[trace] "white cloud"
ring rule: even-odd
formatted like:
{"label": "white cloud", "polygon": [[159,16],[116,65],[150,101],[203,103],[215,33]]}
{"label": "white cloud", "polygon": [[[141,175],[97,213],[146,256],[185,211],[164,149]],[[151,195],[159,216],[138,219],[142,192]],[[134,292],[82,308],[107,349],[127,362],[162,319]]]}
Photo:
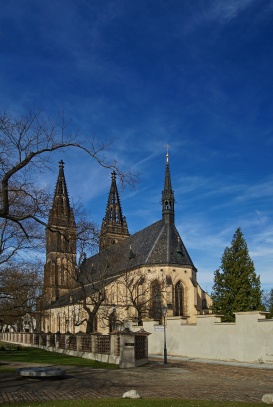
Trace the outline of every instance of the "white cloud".
{"label": "white cloud", "polygon": [[214,0],[209,8],[208,18],[210,18],[219,22],[227,22],[235,18],[242,12],[256,2],[256,0]]}

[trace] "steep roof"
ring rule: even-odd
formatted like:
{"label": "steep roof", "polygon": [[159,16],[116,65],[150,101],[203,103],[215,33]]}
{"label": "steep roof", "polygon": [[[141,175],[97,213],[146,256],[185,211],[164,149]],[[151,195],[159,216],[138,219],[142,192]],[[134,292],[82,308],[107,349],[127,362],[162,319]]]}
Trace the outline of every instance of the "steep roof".
{"label": "steep roof", "polygon": [[96,274],[102,273],[107,267],[107,276],[111,276],[124,274],[130,270],[139,268],[142,266],[153,266],[174,265],[189,266],[195,268],[193,263],[176,228],[174,224],[165,223],[163,220],[157,222],[128,237],[119,243],[111,246],[95,255],[85,260],[82,268],[87,275],[93,270]]}
{"label": "steep roof", "polygon": [[[96,273],[100,274],[107,265],[107,276],[119,275],[133,269],[139,268],[143,266],[166,265],[174,265],[189,266],[195,268],[182,240],[175,226],[174,217],[174,192],[172,187],[169,164],[169,156],[167,150],[166,159],[164,187],[162,194],[162,219],[159,221],[120,241],[116,244],[108,246],[97,254],[86,260],[82,268],[87,276],[91,269]],[[112,175],[112,185],[116,192],[115,180],[115,176]]]}

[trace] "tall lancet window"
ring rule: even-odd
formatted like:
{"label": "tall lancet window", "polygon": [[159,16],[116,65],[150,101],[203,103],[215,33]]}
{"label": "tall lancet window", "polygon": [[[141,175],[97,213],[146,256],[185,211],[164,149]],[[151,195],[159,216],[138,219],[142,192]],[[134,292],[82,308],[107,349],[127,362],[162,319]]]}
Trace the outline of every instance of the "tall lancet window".
{"label": "tall lancet window", "polygon": [[151,284],[151,317],[155,320],[161,320],[162,314],[162,303],[161,288],[160,284],[158,280],[154,280]]}
{"label": "tall lancet window", "polygon": [[181,281],[178,281],[175,286],[175,316],[182,316],[183,314],[183,287]]}

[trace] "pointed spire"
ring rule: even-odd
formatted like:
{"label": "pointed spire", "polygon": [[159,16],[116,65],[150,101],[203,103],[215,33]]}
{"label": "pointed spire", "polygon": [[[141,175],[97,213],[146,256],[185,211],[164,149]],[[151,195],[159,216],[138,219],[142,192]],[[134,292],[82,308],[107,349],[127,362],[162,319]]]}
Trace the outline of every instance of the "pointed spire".
{"label": "pointed spire", "polygon": [[63,221],[66,227],[69,217],[73,224],[74,222],[74,216],[72,208],[70,206],[69,197],[65,178],[64,171],[64,162],[60,159],[59,166],[59,172],[55,189],[52,208],[50,212],[50,221],[54,219],[55,223],[58,218],[58,225],[62,225]]}
{"label": "pointed spire", "polygon": [[111,174],[111,185],[106,208],[106,213],[103,219],[102,223],[100,239],[100,249],[103,249],[122,240],[129,235],[126,219],[123,215],[118,192],[116,181],[116,174],[114,170]]}
{"label": "pointed spire", "polygon": [[162,213],[164,221],[168,223],[173,223],[174,221],[174,205],[175,201],[174,196],[174,192],[172,188],[170,172],[169,163],[169,156],[168,151],[169,147],[167,144],[166,149],[167,147],[166,158],[165,178],[164,185],[164,189],[162,192]]}
{"label": "pointed spire", "polygon": [[119,196],[117,188],[116,179],[116,174],[114,170],[111,174],[112,181],[111,184],[110,192],[108,197],[108,201],[106,209],[106,215],[105,217],[108,222],[121,224],[123,219]]}

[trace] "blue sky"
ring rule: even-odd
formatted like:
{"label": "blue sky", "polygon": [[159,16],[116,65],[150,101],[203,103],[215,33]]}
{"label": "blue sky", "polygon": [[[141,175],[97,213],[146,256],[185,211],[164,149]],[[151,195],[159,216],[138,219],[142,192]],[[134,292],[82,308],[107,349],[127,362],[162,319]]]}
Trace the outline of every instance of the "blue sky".
{"label": "blue sky", "polygon": [[[140,182],[136,190],[124,189],[120,194],[123,209],[131,234],[161,218],[161,193],[163,185],[165,165],[165,144],[169,145],[171,176],[176,199],[176,225],[199,273],[198,280],[202,287],[210,291],[213,281],[213,272],[219,267],[224,249],[230,243],[236,228],[241,227],[258,274],[265,289],[273,288],[273,179],[272,160],[273,138],[273,2],[269,0],[137,0],[58,0],[44,2],[35,0],[10,0],[1,4],[0,25],[0,108],[19,113],[34,104],[51,116],[62,110],[75,128],[79,128],[83,138],[95,135],[98,140],[113,140],[108,155],[117,159],[124,171],[129,168],[140,172]],[[60,156],[56,153],[56,165],[46,177],[47,183],[55,186],[59,159],[63,157],[68,187],[72,201],[81,198],[90,217],[100,224],[104,215],[110,183],[110,174],[79,152],[71,151]]]}

